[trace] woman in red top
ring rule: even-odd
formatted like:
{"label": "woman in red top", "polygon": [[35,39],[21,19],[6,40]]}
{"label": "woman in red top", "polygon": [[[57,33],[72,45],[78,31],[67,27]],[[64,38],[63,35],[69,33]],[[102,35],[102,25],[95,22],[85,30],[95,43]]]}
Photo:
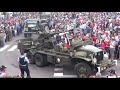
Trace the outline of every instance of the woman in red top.
{"label": "woman in red top", "polygon": [[107,41],[105,43],[105,49],[108,54],[110,53],[110,43],[111,42]]}
{"label": "woman in red top", "polygon": [[97,38],[96,36],[93,36],[93,41],[95,46],[96,46],[96,42]]}
{"label": "woman in red top", "polygon": [[101,43],[101,48],[104,52],[105,48],[105,44],[104,39]]}

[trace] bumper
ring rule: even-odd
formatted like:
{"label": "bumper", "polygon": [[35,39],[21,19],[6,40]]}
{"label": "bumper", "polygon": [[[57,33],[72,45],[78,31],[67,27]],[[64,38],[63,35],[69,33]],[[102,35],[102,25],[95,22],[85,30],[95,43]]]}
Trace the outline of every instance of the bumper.
{"label": "bumper", "polygon": [[116,60],[110,61],[112,60],[107,60],[106,63],[102,63],[98,65],[97,64],[98,70],[99,72],[103,71],[107,69],[116,65]]}

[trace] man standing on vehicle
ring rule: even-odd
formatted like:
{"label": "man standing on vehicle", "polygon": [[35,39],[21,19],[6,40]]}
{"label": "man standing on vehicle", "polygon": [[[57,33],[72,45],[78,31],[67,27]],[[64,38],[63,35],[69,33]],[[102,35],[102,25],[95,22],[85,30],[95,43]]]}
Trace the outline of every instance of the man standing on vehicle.
{"label": "man standing on vehicle", "polygon": [[28,67],[29,61],[27,57],[25,55],[24,57],[24,52],[21,52],[21,55],[18,59],[19,66],[21,73],[21,77],[24,78],[24,72],[28,73],[27,74],[27,78],[32,78],[30,76],[30,72]]}

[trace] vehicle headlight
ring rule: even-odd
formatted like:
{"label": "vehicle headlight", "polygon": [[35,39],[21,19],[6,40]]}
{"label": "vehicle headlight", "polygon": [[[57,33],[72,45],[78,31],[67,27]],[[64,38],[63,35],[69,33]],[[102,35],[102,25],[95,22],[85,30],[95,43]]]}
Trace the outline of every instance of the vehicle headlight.
{"label": "vehicle headlight", "polygon": [[57,58],[57,62],[59,63],[60,62],[60,58]]}
{"label": "vehicle headlight", "polygon": [[28,31],[28,28],[25,28],[25,31]]}

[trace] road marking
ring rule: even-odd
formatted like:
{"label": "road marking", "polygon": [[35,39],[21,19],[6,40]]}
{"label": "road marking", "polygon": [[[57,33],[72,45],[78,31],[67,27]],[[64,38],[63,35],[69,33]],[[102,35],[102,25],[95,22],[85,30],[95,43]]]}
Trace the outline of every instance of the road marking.
{"label": "road marking", "polygon": [[54,77],[62,77],[63,75],[63,64],[62,64],[58,63],[60,64],[55,64],[54,73]]}
{"label": "road marking", "polygon": [[5,45],[4,47],[0,48],[0,52],[4,51],[4,50],[10,46],[11,45]]}
{"label": "road marking", "polygon": [[59,77],[63,76],[63,73],[54,73],[54,77]]}
{"label": "road marking", "polygon": [[17,45],[14,45],[13,47],[8,50],[9,51],[14,51],[17,47]]}
{"label": "road marking", "polygon": [[77,78],[77,75],[63,75],[63,78]]}

